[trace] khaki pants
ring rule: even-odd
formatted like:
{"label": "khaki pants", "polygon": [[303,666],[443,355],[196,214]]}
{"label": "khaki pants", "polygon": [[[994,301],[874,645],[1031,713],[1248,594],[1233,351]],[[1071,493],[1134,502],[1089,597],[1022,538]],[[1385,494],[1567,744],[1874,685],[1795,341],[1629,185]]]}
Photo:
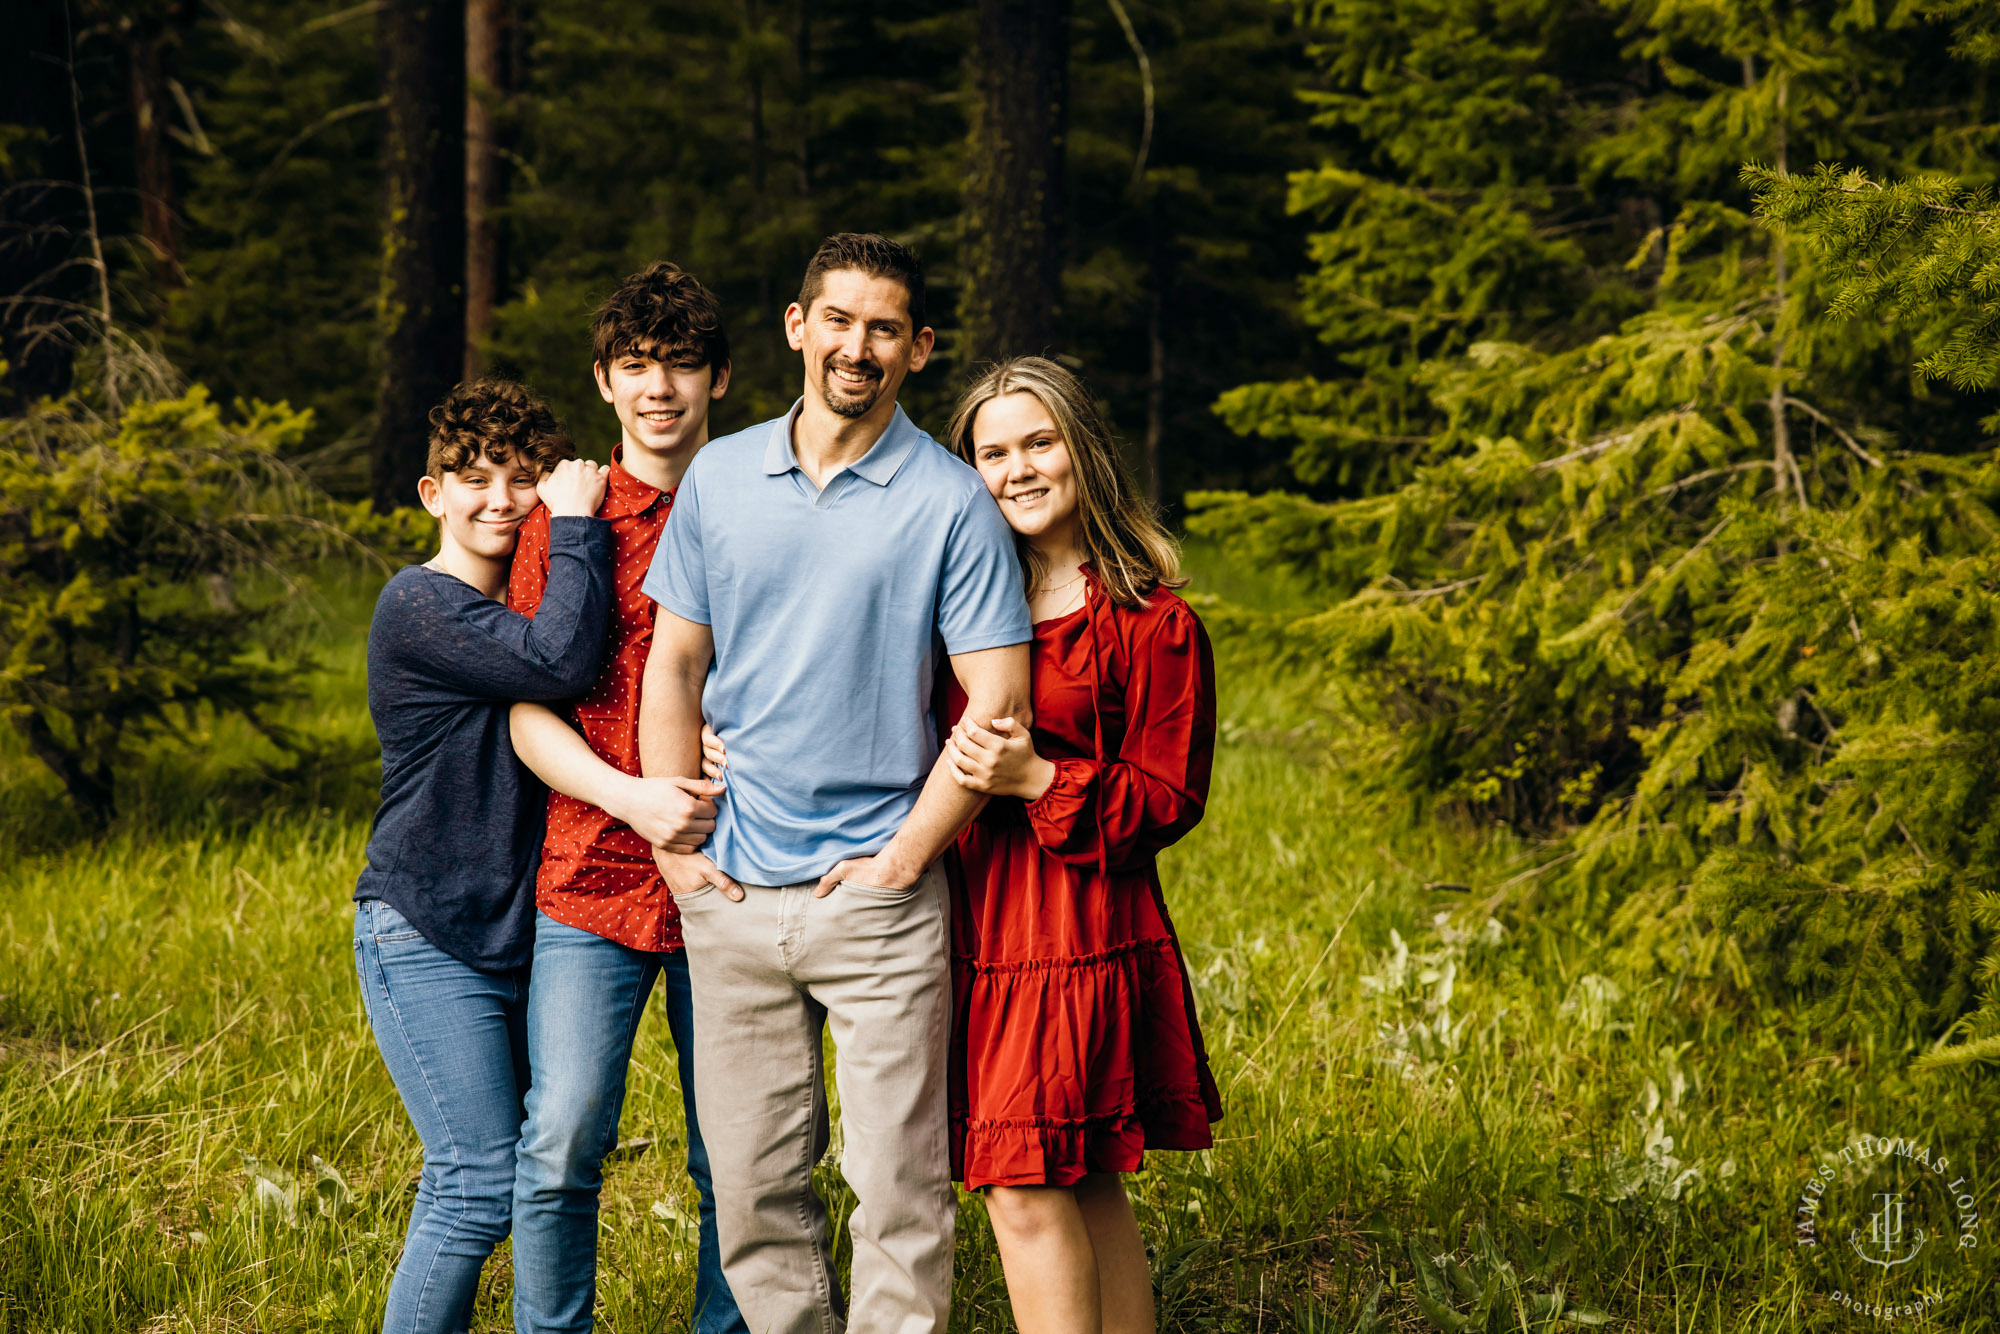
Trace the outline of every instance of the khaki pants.
{"label": "khaki pants", "polygon": [[814,882],[775,887],[747,886],[740,904],[709,888],[677,898],[688,952],[693,996],[697,1109],[711,1161],[722,1264],[752,1334],[841,1334],[844,1307],[830,1260],[828,1213],[811,1184],[811,1169],[827,1149],[828,1119],[821,1056],[821,1027],[832,1027],[844,1138],[842,1172],[859,1201],[850,1221],[855,1334],[942,1334],[949,1315],[955,1208],[947,1141],[946,1062],[951,999],[947,889],[941,867],[901,892],[845,882],[824,900],[812,897]]}

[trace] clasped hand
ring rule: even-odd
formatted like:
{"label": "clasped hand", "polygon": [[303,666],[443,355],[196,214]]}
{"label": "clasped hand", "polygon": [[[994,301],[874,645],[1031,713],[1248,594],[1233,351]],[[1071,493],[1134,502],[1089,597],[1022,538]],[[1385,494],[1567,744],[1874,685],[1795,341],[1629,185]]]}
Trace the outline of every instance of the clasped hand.
{"label": "clasped hand", "polygon": [[538,496],[552,517],[589,517],[594,515],[604,499],[608,487],[609,467],[586,460],[573,458],[560,462],[537,482]]}
{"label": "clasped hand", "polygon": [[648,838],[654,845],[655,862],[671,893],[682,895],[695,893],[706,885],[715,887],[731,900],[740,902],[745,895],[740,886],[699,849],[715,826],[714,798],[723,795],[726,754],[721,738],[705,723],[701,733],[705,779],[670,778],[656,781],[671,784],[690,794],[701,793],[708,799],[699,802],[706,812],[699,811],[687,824],[687,836],[664,842]]}
{"label": "clasped hand", "polygon": [[638,834],[657,849],[675,853],[697,853],[715,828],[717,811],[715,800],[726,791],[721,781],[676,777],[632,778],[629,795],[617,814]]}
{"label": "clasped hand", "polygon": [[1037,754],[1030,731],[1011,718],[995,718],[990,730],[968,717],[956,723],[944,749],[954,778],[963,788],[993,796],[1012,796],[1031,801],[1039,798],[1056,778],[1055,765]]}

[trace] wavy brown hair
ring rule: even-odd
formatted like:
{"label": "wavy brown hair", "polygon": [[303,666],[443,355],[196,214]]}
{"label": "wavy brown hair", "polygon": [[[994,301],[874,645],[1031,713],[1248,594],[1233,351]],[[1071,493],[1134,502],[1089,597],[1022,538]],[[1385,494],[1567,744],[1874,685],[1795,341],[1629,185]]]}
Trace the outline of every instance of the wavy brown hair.
{"label": "wavy brown hair", "polygon": [[592,320],[592,353],[595,366],[607,369],[613,361],[634,353],[662,363],[689,356],[717,372],[730,364],[730,346],[718,300],[698,279],[671,262],[660,261],[625,279],[600,306]]}
{"label": "wavy brown hair", "polygon": [[488,378],[455,387],[429,414],[430,428],[426,472],[435,479],[463,469],[482,457],[496,464],[506,464],[516,451],[533,467],[538,477],[545,476],[560,462],[576,456],[571,438],[550,409],[526,387],[505,379]]}
{"label": "wavy brown hair", "polygon": [[[972,434],[978,413],[985,404],[1007,393],[1030,392],[1048,411],[1068,451],[1076,479],[1082,543],[1087,561],[1110,597],[1122,606],[1142,606],[1156,588],[1179,588],[1189,582],[1179,574],[1179,548],[1152,505],[1132,485],[1103,416],[1089,390],[1077,376],[1055,361],[1033,355],[1004,360],[984,372],[962,394],[949,426],[950,447],[966,462],[974,463]],[[1046,562],[1020,534],[1015,541],[1023,567],[1025,588],[1031,592],[1046,579]]]}

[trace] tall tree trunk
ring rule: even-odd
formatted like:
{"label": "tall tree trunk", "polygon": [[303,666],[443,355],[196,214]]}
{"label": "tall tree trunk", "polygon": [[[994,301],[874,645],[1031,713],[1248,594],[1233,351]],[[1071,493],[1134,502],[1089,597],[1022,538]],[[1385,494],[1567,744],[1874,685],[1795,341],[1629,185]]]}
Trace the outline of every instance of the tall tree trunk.
{"label": "tall tree trunk", "polygon": [[71,321],[74,308],[90,299],[84,269],[65,262],[72,239],[68,229],[75,196],[63,189],[30,187],[29,179],[72,179],[68,9],[65,0],[16,0],[6,13],[6,41],[0,41],[0,122],[37,131],[13,150],[18,183],[0,193],[0,291],[13,298],[0,305],[0,358],[9,369],[0,380],[0,415],[11,415],[37,398],[62,394],[71,386],[75,341],[56,334]]}
{"label": "tall tree trunk", "polygon": [[1148,323],[1149,364],[1146,399],[1145,448],[1145,484],[1148,498],[1156,507],[1163,502],[1163,447],[1167,369],[1167,351],[1165,337],[1165,317],[1172,278],[1172,263],[1167,247],[1161,202],[1156,191],[1148,210],[1148,242],[1149,290]]}
{"label": "tall tree trunk", "polygon": [[467,0],[465,29],[467,85],[465,112],[466,193],[465,197],[466,241],[465,317],[463,379],[473,379],[484,369],[479,344],[491,330],[494,307],[499,303],[502,274],[497,211],[502,200],[503,180],[496,120],[506,94],[502,57],[503,35],[507,21],[502,0]]}
{"label": "tall tree trunk", "polygon": [[796,60],[798,73],[797,94],[799,147],[798,152],[798,183],[801,196],[810,196],[813,186],[813,163],[811,152],[813,125],[811,114],[813,89],[812,28],[811,24],[812,0],[802,0],[798,7],[795,35]]}
{"label": "tall tree trunk", "polygon": [[183,285],[182,234],[174,179],[171,143],[167,133],[171,109],[165,69],[165,49],[170,39],[165,30],[135,30],[128,34],[130,104],[134,123],[134,171],[140,209],[140,237],[152,261],[154,284],[159,291]]}
{"label": "tall tree trunk", "polygon": [[1053,351],[1058,338],[1068,49],[1068,0],[980,0],[973,64],[974,98],[965,202],[960,315],[967,351],[973,361]]}
{"label": "tall tree trunk", "polygon": [[[768,140],[766,122],[762,49],[763,26],[758,0],[746,0],[744,38],[749,55],[748,70],[748,127],[751,149],[752,194],[758,214],[767,214],[770,208],[765,198],[767,178]],[[767,312],[772,308],[773,286],[769,265],[759,263],[758,268],[758,310]]]}
{"label": "tall tree trunk", "polygon": [[428,412],[456,382],[463,368],[465,320],[465,0],[385,0],[379,12],[379,47],[386,107],[383,158],[386,197],[383,274],[380,302],[382,368],[371,452],[371,492],[378,512],[410,502],[425,462]]}
{"label": "tall tree trunk", "polygon": [[[1786,343],[1782,331],[1787,295],[1787,241],[1781,230],[1772,235],[1774,317],[1774,334],[1772,340],[1772,385],[1768,401],[1773,423],[1773,466],[1776,493],[1781,503],[1789,490],[1801,508],[1810,508],[1810,502],[1790,439],[1785,374]],[[1785,70],[1773,67],[1764,77],[1775,80],[1775,166],[1780,173],[1788,170],[1788,150],[1786,128],[1787,87]],[[1754,56],[1746,54],[1741,58],[1746,89],[1758,81]]]}

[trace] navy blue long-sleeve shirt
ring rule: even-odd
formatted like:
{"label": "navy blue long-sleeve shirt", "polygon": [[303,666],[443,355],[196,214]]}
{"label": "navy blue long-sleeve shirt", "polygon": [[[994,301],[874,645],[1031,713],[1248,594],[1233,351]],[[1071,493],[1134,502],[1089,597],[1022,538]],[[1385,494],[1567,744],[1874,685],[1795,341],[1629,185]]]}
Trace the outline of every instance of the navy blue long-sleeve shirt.
{"label": "navy blue long-sleeve shirt", "polygon": [[597,518],[555,517],[550,522],[549,583],[539,615],[523,617],[451,575],[421,566],[406,567],[388,581],[373,612],[368,651],[369,704],[382,749],[381,800],[354,898],[383,900],[402,914],[435,946],[475,968],[496,972],[526,964],[532,952],[536,877],[544,833],[546,790],[515,756],[507,719],[515,700],[557,701],[583,694],[597,677],[611,604],[611,525]]}

